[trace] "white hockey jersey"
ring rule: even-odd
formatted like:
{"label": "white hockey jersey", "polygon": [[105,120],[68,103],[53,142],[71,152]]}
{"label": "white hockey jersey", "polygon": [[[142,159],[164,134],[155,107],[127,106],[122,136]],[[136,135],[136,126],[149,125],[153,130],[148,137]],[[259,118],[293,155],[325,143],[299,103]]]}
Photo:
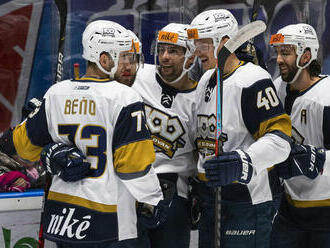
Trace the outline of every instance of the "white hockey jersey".
{"label": "white hockey jersey", "polygon": [[40,109],[30,115],[28,119],[15,128],[13,135],[14,144],[17,152],[22,158],[30,160],[38,160],[42,147],[51,142],[60,142],[68,144],[75,144],[86,156],[91,165],[91,171],[88,177],[76,182],[66,182],[54,175],[45,207],[44,230],[45,237],[54,241],[69,242],[99,242],[109,240],[123,240],[137,237],[136,222],[136,200],[155,205],[163,198],[158,179],[151,165],[155,157],[152,141],[145,122],[142,98],[132,89],[115,81],[100,80],[89,78],[85,78],[77,81],[67,80],[52,86],[45,95],[43,103]]}
{"label": "white hockey jersey", "polygon": [[178,90],[164,83],[156,73],[156,68],[154,65],[146,64],[138,72],[136,79],[132,87],[142,96],[145,106],[147,123],[152,137],[156,153],[156,159],[153,165],[157,174],[164,173],[179,173],[178,183],[177,181],[178,194],[183,197],[187,197],[188,190],[187,179],[190,176],[196,171],[197,158],[196,147],[194,143],[195,124],[195,116],[196,100],[195,102],[196,87],[188,90]]}
{"label": "white hockey jersey", "polygon": [[[273,84],[270,75],[260,67],[250,63],[241,62],[234,71],[224,77],[223,90],[222,124],[224,137],[223,150],[226,152],[241,149],[245,151],[250,155],[256,174],[248,185],[244,185],[235,183],[222,188],[222,199],[226,200],[243,201],[256,204],[272,200],[272,196],[268,174],[266,169],[278,163],[283,161],[288,157],[290,150],[290,146],[286,139],[288,135],[291,136],[291,123],[288,115],[284,113],[284,110],[278,98]],[[202,166],[206,158],[214,155],[215,145],[216,117],[216,85],[217,83],[215,69],[207,71],[200,80],[197,90],[197,96],[199,100],[197,111],[197,116],[198,130],[196,140],[199,151],[199,161],[198,165],[199,177],[202,180],[207,180]]]}
{"label": "white hockey jersey", "polygon": [[[310,144],[319,147],[323,147],[329,150],[330,146],[330,98],[328,94],[330,91],[330,78],[327,76],[322,77],[320,80],[304,91],[298,92],[289,91],[288,83],[282,81],[281,77],[277,78],[274,83],[281,101],[284,104],[286,112],[291,116],[293,130],[292,135],[296,142],[300,144]],[[330,206],[330,176],[320,175],[313,180],[303,176],[295,177],[284,181],[285,190],[288,195],[289,202],[295,207],[300,208]]]}

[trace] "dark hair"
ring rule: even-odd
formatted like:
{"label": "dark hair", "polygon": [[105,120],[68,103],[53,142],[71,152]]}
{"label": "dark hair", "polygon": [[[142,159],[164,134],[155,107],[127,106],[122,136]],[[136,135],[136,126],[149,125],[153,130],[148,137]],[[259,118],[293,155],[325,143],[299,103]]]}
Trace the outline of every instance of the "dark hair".
{"label": "dark hair", "polygon": [[309,71],[310,77],[318,77],[321,73],[321,67],[320,63],[316,60],[313,60],[307,68],[308,73]]}
{"label": "dark hair", "polygon": [[[307,68],[306,68],[309,73],[311,78],[316,77],[318,77],[320,75],[321,71],[321,67],[320,63],[316,60],[313,60]],[[311,51],[309,47],[304,50],[307,51],[305,50]]]}

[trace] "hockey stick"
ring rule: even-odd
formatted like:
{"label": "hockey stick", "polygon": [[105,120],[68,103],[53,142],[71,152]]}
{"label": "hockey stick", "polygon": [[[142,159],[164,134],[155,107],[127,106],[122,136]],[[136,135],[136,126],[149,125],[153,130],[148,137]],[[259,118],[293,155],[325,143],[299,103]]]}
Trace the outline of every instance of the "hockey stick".
{"label": "hockey stick", "polygon": [[[251,38],[247,46],[247,52],[251,55],[253,56],[253,63],[255,64],[259,64],[258,58],[257,55],[256,50],[253,44],[254,42],[254,38]],[[257,20],[259,8],[260,8],[260,4],[261,0],[254,0],[253,3],[251,16],[250,21],[251,19],[251,23]]]}
{"label": "hockey stick", "polygon": [[57,61],[56,74],[56,78],[55,83],[56,83],[62,80],[63,76],[63,65],[64,51],[65,35],[66,31],[67,13],[67,0],[54,0],[56,4],[57,8],[59,12],[60,24],[60,35],[58,43],[58,54]]}
{"label": "hockey stick", "polygon": [[[220,155],[223,151],[223,144],[224,140],[222,130],[222,122],[223,82],[223,75],[224,67],[228,57],[239,47],[244,43],[254,37],[258,35],[266,30],[266,24],[262,21],[255,21],[241,28],[237,34],[226,42],[219,52],[217,59],[218,59],[217,72],[217,95],[216,118],[216,148],[215,152],[216,156]],[[220,248],[221,232],[221,189],[219,186],[216,190],[215,213],[215,247]]]}
{"label": "hockey stick", "polygon": [[[62,80],[63,76],[63,67],[64,49],[65,35],[66,31],[67,13],[67,0],[54,0],[57,7],[59,13],[60,25],[60,34],[58,44],[58,54],[57,58],[56,75],[54,83],[56,83]],[[45,202],[47,199],[49,190],[51,183],[52,179],[46,169],[46,177],[44,191],[43,203],[40,221],[39,233],[38,248],[44,248],[43,225],[44,208]]]}

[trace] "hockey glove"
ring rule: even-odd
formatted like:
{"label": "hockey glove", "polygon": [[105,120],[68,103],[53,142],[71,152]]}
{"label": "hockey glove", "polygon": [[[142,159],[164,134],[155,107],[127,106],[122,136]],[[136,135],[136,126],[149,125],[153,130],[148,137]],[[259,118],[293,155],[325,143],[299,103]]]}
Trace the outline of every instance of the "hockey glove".
{"label": "hockey glove", "polygon": [[62,143],[51,143],[43,148],[41,155],[41,160],[43,165],[46,166],[47,171],[53,175],[57,175],[62,179],[67,182],[71,182],[80,180],[86,177],[89,171],[90,165],[87,161],[84,155],[78,148],[74,146],[70,146]]}
{"label": "hockey glove", "polygon": [[279,176],[284,179],[288,179],[292,177],[303,175],[311,179],[315,178],[322,172],[325,160],[325,156],[326,156],[324,148],[317,148],[311,145],[303,145],[293,144],[289,158],[285,161],[275,166]]}
{"label": "hockey glove", "polygon": [[22,111],[22,118],[25,119],[29,116],[29,114],[35,111],[35,109],[40,108],[40,107],[42,103],[42,101],[36,98],[33,98],[30,100],[23,106]]}
{"label": "hockey glove", "polygon": [[240,46],[235,52],[235,53],[239,60],[243,60],[242,61],[254,63],[254,64],[259,65],[266,70],[267,70],[266,64],[265,64],[263,56],[263,52],[260,49],[249,42],[246,42]]}
{"label": "hockey glove", "polygon": [[172,202],[173,201],[165,200],[160,200],[158,204],[155,206],[145,203],[139,203],[138,206],[137,213],[139,217],[139,222],[145,227],[149,229],[153,229],[158,227],[162,225],[162,224],[166,222],[170,206]]}
{"label": "hockey glove", "polygon": [[244,184],[248,184],[252,178],[253,170],[251,159],[249,155],[243,151],[237,150],[238,151],[226,152],[222,153],[220,156],[214,157],[210,160],[206,161],[203,166],[205,170],[205,174],[208,180],[207,185],[211,187],[215,187],[227,185],[231,184],[235,181],[237,181]]}

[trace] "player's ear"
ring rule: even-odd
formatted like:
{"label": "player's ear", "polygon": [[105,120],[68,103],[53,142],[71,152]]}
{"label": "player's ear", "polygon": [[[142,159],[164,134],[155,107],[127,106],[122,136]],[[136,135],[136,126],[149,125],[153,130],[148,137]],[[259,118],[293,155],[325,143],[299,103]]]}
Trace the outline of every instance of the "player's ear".
{"label": "player's ear", "polygon": [[307,49],[303,52],[305,53],[301,56],[300,63],[302,65],[304,65],[308,63],[311,59],[311,53],[309,49]]}
{"label": "player's ear", "polygon": [[99,63],[100,61],[100,65],[104,68],[108,68],[110,65],[110,68],[114,67],[114,62],[111,56],[107,53],[101,53]]}
{"label": "player's ear", "polygon": [[219,53],[219,52],[225,43],[228,41],[229,37],[227,36],[223,36],[221,39],[221,41],[218,48],[217,53]]}

